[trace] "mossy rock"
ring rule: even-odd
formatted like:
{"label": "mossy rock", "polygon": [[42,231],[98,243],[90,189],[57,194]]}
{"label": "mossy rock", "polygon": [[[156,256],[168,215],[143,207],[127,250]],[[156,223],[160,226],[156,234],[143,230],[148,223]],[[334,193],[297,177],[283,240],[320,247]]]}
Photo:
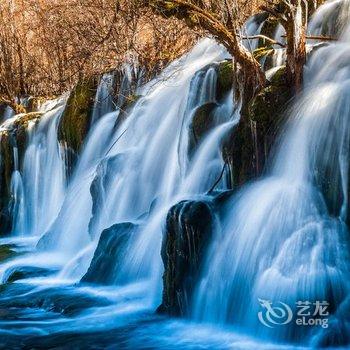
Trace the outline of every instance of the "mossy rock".
{"label": "mossy rock", "polygon": [[264,128],[265,131],[273,124],[276,118],[286,109],[286,105],[291,96],[290,88],[288,86],[286,78],[286,71],[285,67],[280,67],[270,79],[269,85],[265,88],[254,98],[249,107],[249,111],[250,119],[254,121],[259,122],[260,126]]}
{"label": "mossy rock", "polygon": [[[80,80],[72,91],[69,97],[64,111],[59,124],[58,135],[60,142],[64,144],[68,149],[72,150],[74,155],[77,156],[88,133],[93,110],[95,96],[98,85],[98,77],[96,76],[91,77]],[[70,159],[68,166],[71,167],[75,164],[76,159]]]}
{"label": "mossy rock", "polygon": [[42,267],[28,266],[23,266],[12,272],[8,277],[6,282],[9,283],[13,283],[13,282],[29,278],[49,276],[50,275],[58,271],[54,270],[50,270],[46,268]]}
{"label": "mossy rock", "polygon": [[127,254],[127,246],[131,238],[137,231],[137,225],[128,222],[124,223],[118,223],[103,231],[100,237],[95,253],[88,270],[80,282],[110,285],[114,283],[121,268],[125,254]]}
{"label": "mossy rock", "polygon": [[228,180],[231,188],[239,186],[256,177],[261,175],[267,161],[271,148],[275,141],[279,125],[293,95],[291,87],[287,84],[285,67],[281,67],[272,77],[267,85],[248,105],[238,124],[228,135],[224,141],[222,149],[223,160],[229,165]]}
{"label": "mossy rock", "polygon": [[256,168],[256,161],[254,152],[255,152],[251,129],[249,122],[242,115],[240,122],[235,126],[232,129],[223,140],[222,151],[222,157],[224,161],[228,166],[228,170],[226,172],[226,180],[229,188],[233,189],[244,184],[256,176],[258,172]]}
{"label": "mossy rock", "polygon": [[11,210],[12,201],[11,188],[11,180],[14,169],[14,148],[17,147],[19,164],[21,165],[27,145],[27,131],[30,123],[37,123],[42,115],[42,113],[34,112],[36,113],[27,113],[18,115],[13,123],[9,127],[9,128],[0,132],[0,235],[5,235],[10,233],[12,227]]}
{"label": "mossy rock", "polygon": [[0,263],[1,263],[14,256],[17,253],[13,250],[13,246],[9,245],[5,244],[7,245],[0,245]]}
{"label": "mossy rock", "polygon": [[27,146],[28,136],[28,129],[30,125],[36,125],[40,120],[43,114],[42,112],[33,112],[29,113],[22,114],[17,116],[15,121],[13,122],[11,130],[11,134],[18,151],[18,157],[20,166],[21,166]]}
{"label": "mossy rock", "polygon": [[215,119],[214,112],[218,104],[211,102],[198,107],[194,113],[190,127],[190,131],[191,133],[190,138],[189,153],[191,154],[195,148],[201,141],[204,135],[209,132],[215,123]]}
{"label": "mossy rock", "polygon": [[218,64],[217,73],[217,98],[220,99],[226,95],[232,88],[234,80],[233,68],[233,64],[232,60],[225,60]]}
{"label": "mossy rock", "polygon": [[270,80],[269,85],[264,89],[254,98],[249,107],[249,115],[250,119],[256,126],[256,132],[258,145],[257,146],[260,153],[260,157],[263,161],[263,165],[264,165],[272,145],[277,135],[277,128],[281,122],[281,119],[287,108],[292,95],[291,89],[287,82],[286,71],[285,67],[282,67],[277,70]]}
{"label": "mossy rock", "polygon": [[14,162],[13,147],[14,141],[12,136],[9,131],[0,131],[0,235],[6,235],[10,233],[12,228],[11,211],[11,178],[14,167]]}

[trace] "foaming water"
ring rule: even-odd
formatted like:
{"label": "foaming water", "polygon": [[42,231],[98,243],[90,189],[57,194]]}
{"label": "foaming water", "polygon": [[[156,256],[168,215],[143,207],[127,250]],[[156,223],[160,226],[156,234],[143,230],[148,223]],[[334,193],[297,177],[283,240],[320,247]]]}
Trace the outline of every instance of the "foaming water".
{"label": "foaming water", "polygon": [[[231,93],[219,105],[216,97],[217,63],[228,57],[224,49],[207,38],[198,44],[191,53],[170,65],[161,75],[140,90],[141,96],[124,122],[119,111],[112,112],[96,117],[73,174],[68,184],[64,187],[63,157],[60,156],[57,138],[57,125],[61,111],[46,113],[40,122],[39,128],[31,129],[22,172],[14,172],[13,183],[19,198],[16,202],[16,231],[41,237],[38,248],[41,253],[10,261],[2,267],[3,280],[14,270],[22,265],[28,265],[32,258],[36,267],[43,253],[50,252],[55,270],[60,263],[58,278],[79,280],[87,270],[103,230],[116,223],[128,221],[141,223],[136,233],[129,243],[129,252],[114,283],[124,285],[140,280],[146,281],[150,297],[149,302],[152,306],[159,302],[162,265],[160,256],[161,232],[168,208],[183,197],[203,193],[209,190],[220,174],[223,164],[220,152],[220,141],[238,119],[233,116],[233,98]],[[214,129],[190,152],[191,122],[198,108],[207,103],[217,104],[213,117]],[[36,190],[41,176],[45,173],[40,164],[61,176],[49,176],[49,182],[39,189],[51,192],[44,198],[50,201],[44,206],[39,205],[43,195]],[[46,139],[53,143],[48,146],[57,153],[43,152],[48,157],[41,160],[40,152]],[[46,222],[41,221],[40,210],[49,211],[52,199],[56,205],[51,215],[46,215]],[[105,95],[105,86],[98,89],[97,96]],[[40,133],[45,127],[49,130],[45,137]],[[93,194],[92,186],[98,186],[98,190]],[[38,173],[25,170],[31,168],[37,169]],[[148,213],[146,221],[139,218]],[[50,159],[50,164],[45,164],[46,159]],[[99,206],[93,209],[94,202]],[[209,171],[205,168],[211,163]],[[38,228],[38,222],[44,228]]]}
{"label": "foaming water", "polygon": [[[29,317],[31,321],[7,321],[3,324],[13,337],[20,334],[35,334],[42,337],[64,330],[87,332],[92,331],[97,332],[122,326],[142,317],[154,319],[149,313],[160,303],[162,264],[160,254],[163,226],[169,208],[181,199],[206,194],[218,180],[224,165],[220,151],[222,139],[238,120],[239,107],[235,109],[232,91],[217,101],[217,71],[219,62],[229,57],[226,50],[211,40],[207,39],[200,42],[188,55],[173,63],[158,77],[138,90],[141,96],[129,112],[128,117],[124,120],[121,112],[115,111],[101,115],[96,111],[92,127],[70,180],[59,194],[58,208],[47,218],[46,229],[39,229],[36,223],[41,221],[35,200],[40,198],[31,182],[39,183],[35,174],[26,173],[25,169],[36,166],[33,162],[38,158],[37,153],[46,139],[41,135],[41,128],[47,127],[47,135],[56,147],[58,162],[47,165],[54,172],[64,163],[59,154],[57,128],[61,109],[55,114],[45,114],[38,127],[30,130],[29,145],[25,155],[24,170],[14,173],[13,182],[18,198],[16,202],[16,212],[17,231],[41,237],[36,252],[27,253],[9,260],[1,266],[0,276],[3,283],[18,277],[19,270],[26,273],[9,290],[23,290],[13,301],[14,305],[28,299],[44,305],[44,310],[37,310]],[[102,231],[112,225],[128,221],[134,224],[135,231],[129,239],[117,273],[114,277],[109,288],[74,286],[88,270]],[[193,121],[199,108],[205,105],[213,106],[211,114],[211,128],[199,139],[194,141],[192,134]],[[71,310],[72,299],[79,307],[80,299],[79,317],[65,316],[65,307]],[[43,311],[51,304],[61,304],[63,315]],[[64,178],[59,176],[60,183],[47,183],[52,192],[48,197],[52,199]],[[96,96],[103,96],[106,88],[100,86]],[[225,181],[221,180],[216,187],[226,189]],[[33,217],[29,231],[26,217]],[[22,201],[31,199],[32,205],[28,206]],[[10,299],[5,297],[1,302],[8,303]],[[35,194],[29,196],[25,195],[28,190]],[[50,135],[51,127],[56,136]]]}
{"label": "foaming water", "polygon": [[38,236],[39,239],[48,229],[57,216],[62,204],[65,193],[65,169],[63,160],[57,138],[58,123],[64,107],[63,100],[49,102],[40,108],[44,115],[38,124],[30,126],[28,130],[28,144],[24,155],[22,168],[20,173],[18,166],[13,173],[11,182],[14,195],[13,219],[14,223],[13,234],[15,235]]}
{"label": "foaming water", "polygon": [[[160,253],[165,221],[170,207],[184,199],[208,199],[208,190],[227,190],[221,153],[222,140],[239,120],[240,105],[234,100],[232,91],[222,98],[217,97],[217,63],[228,58],[226,50],[209,39],[203,40],[187,55],[173,63],[156,78],[138,89],[133,104],[127,107],[127,117],[109,100],[108,91],[115,77],[107,73],[98,88],[90,131],[69,182],[65,179],[64,162],[57,139],[57,128],[62,108],[47,109],[40,122],[28,130],[29,141],[22,168],[18,163],[11,179],[15,201],[14,212],[16,225],[12,237],[0,240],[0,244],[16,247],[15,255],[0,265],[0,280],[5,283],[0,301],[0,310],[6,310],[0,323],[0,332],[12,346],[20,340],[34,347],[63,344],[69,339],[70,346],[91,348],[118,345],[127,348],[176,348],[295,349],[300,344],[308,345],[313,334],[292,324],[272,330],[259,323],[257,316],[262,307],[258,300],[287,303],[294,311],[297,300],[327,300],[333,309],[343,302],[349,291],[349,254],[347,220],[348,216],[349,120],[349,46],[345,29],[341,41],[315,50],[305,69],[305,90],[296,103],[271,168],[263,178],[247,185],[235,193],[222,209],[196,290],[191,312],[192,321],[172,320],[153,314],[160,302],[162,266]],[[193,137],[195,121],[202,107],[210,108],[210,126],[199,139]],[[312,33],[321,33],[319,17],[328,18],[333,7],[327,4],[316,13],[312,22]],[[83,279],[87,271],[93,274],[100,269],[111,270],[108,281],[100,282],[95,275],[94,285]],[[250,36],[260,32],[264,20],[255,18],[247,23],[242,35]],[[131,66],[125,66],[123,84],[129,90],[133,74]],[[284,53],[281,49],[274,59],[274,66],[282,63]],[[116,258],[111,241],[124,245]],[[246,46],[253,51],[259,41],[255,40]],[[95,254],[102,252],[102,266],[93,266],[101,262]],[[276,38],[281,39],[283,30],[277,27]],[[125,240],[120,240],[120,227],[124,228]],[[271,344],[277,341],[290,342],[295,345]]]}
{"label": "foaming water", "polygon": [[261,307],[258,300],[265,300],[269,303],[287,303],[295,312],[297,301],[326,300],[334,307],[339,306],[349,293],[349,256],[348,231],[345,221],[348,215],[349,123],[350,112],[349,95],[349,77],[350,69],[348,57],[350,46],[348,42],[344,41],[318,50],[313,56],[305,69],[306,73],[305,91],[296,103],[273,166],[266,177],[240,190],[225,208],[225,219],[215,238],[200,285],[197,291],[192,311],[195,318],[202,321],[236,325],[248,332],[252,332],[268,339],[288,339],[297,343],[307,343],[312,330],[296,326],[292,323],[280,327],[278,333],[259,322],[257,315]]}

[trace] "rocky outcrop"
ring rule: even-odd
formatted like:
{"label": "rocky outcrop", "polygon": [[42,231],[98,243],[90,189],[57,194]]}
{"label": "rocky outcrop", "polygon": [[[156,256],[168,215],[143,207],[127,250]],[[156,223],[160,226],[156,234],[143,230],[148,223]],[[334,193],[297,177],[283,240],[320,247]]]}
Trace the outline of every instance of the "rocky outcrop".
{"label": "rocky outcrop", "polygon": [[217,86],[216,97],[218,101],[228,93],[232,88],[234,80],[234,75],[233,64],[232,60],[227,60],[220,62],[217,67]]}
{"label": "rocky outcrop", "polygon": [[98,85],[98,77],[94,76],[88,78],[82,79],[79,81],[70,94],[64,111],[60,120],[58,131],[58,137],[60,142],[64,145],[67,151],[66,155],[68,172],[70,175],[75,164],[85,138],[88,133],[93,110],[94,102],[95,97]]}
{"label": "rocky outcrop", "polygon": [[248,106],[243,106],[241,119],[239,123],[227,137],[223,144],[223,157],[229,168],[228,180],[232,189],[240,185],[261,174],[268,158],[271,148],[277,136],[278,127],[281,123],[284,114],[293,96],[291,88],[287,83],[286,77],[285,68],[281,67],[272,77],[266,87],[250,102]]}
{"label": "rocky outcrop", "polygon": [[189,149],[189,154],[191,155],[196,147],[202,140],[204,135],[212,129],[215,124],[215,115],[214,117],[215,110],[218,104],[214,102],[210,102],[198,107],[194,113],[190,127],[191,134],[189,140],[190,140]]}
{"label": "rocky outcrop", "polygon": [[112,284],[114,283],[121,266],[123,254],[128,254],[126,246],[131,236],[135,233],[137,226],[131,223],[120,223],[112,226],[102,232],[99,242],[92,261],[87,272],[82,278],[81,282],[103,284]]}
{"label": "rocky outcrop", "polygon": [[164,265],[163,284],[163,294],[162,303],[158,310],[159,312],[177,316],[185,316],[188,312],[192,297],[193,292],[202,266],[203,266],[205,253],[211,237],[213,222],[213,213],[210,204],[202,201],[182,201],[171,208],[167,216],[165,233],[163,237],[162,249],[161,253]]}
{"label": "rocky outcrop", "polygon": [[13,141],[11,137],[10,133],[3,131],[0,134],[0,235],[6,235],[12,230],[11,209],[10,205],[11,199],[11,178],[12,172],[14,168],[14,163],[12,143]]}

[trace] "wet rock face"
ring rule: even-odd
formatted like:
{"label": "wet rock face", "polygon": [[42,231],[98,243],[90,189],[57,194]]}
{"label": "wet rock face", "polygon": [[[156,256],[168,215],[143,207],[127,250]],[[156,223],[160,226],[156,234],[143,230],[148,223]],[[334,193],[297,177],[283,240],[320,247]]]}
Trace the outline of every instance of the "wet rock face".
{"label": "wet rock face", "polygon": [[278,126],[281,124],[282,118],[288,107],[289,102],[292,97],[292,93],[291,89],[288,85],[286,78],[286,72],[284,67],[282,67],[274,74],[270,81],[268,86],[264,89],[254,98],[249,107],[249,115],[253,132],[256,138],[256,152],[258,167],[258,171],[260,172],[265,164],[269,153],[278,133]]}
{"label": "wet rock face", "polygon": [[222,151],[224,160],[226,161],[229,167],[229,177],[228,181],[233,188],[261,175],[266,163],[273,145],[278,135],[278,128],[281,124],[284,114],[287,109],[293,94],[291,88],[287,85],[285,68],[281,67],[273,76],[268,84],[243,110],[243,114],[239,123],[228,136],[224,142]]}
{"label": "wet rock face", "polygon": [[8,132],[2,132],[0,135],[0,235],[6,235],[11,232],[12,227],[11,210],[10,204],[11,200],[11,178],[12,172],[14,168],[14,163],[12,143],[11,137]]}
{"label": "wet rock face", "polygon": [[190,130],[191,134],[189,140],[190,140],[189,149],[189,153],[191,156],[198,145],[199,145],[203,138],[215,125],[215,110],[218,104],[214,102],[209,102],[197,108],[193,115],[192,122],[190,126]]}
{"label": "wet rock face", "polygon": [[232,88],[234,80],[234,75],[233,64],[232,60],[226,60],[221,62],[220,62],[217,68],[217,92],[216,90],[217,100],[218,100],[222,99]]}
{"label": "wet rock face", "polygon": [[116,224],[105,230],[102,233],[96,250],[93,259],[87,272],[82,278],[81,282],[104,284],[113,284],[121,266],[121,261],[123,254],[127,254],[127,244],[131,236],[135,233],[137,226],[131,223],[119,223],[121,224]]}
{"label": "wet rock face", "polygon": [[213,220],[213,215],[211,207],[208,203],[201,201],[182,201],[171,208],[168,214],[166,222],[166,229],[164,234],[161,254],[164,265],[163,284],[163,294],[162,303],[158,310],[160,312],[175,316],[185,316],[188,312],[191,302],[192,296],[198,277],[200,271],[204,261],[205,251],[209,243],[212,232]]}
{"label": "wet rock face", "polygon": [[95,97],[98,85],[98,77],[92,77],[80,80],[71,93],[69,97],[64,111],[61,118],[58,131],[58,137],[60,142],[64,145],[67,150],[66,156],[67,161],[68,172],[70,175],[75,164],[82,145],[89,130],[93,109]]}

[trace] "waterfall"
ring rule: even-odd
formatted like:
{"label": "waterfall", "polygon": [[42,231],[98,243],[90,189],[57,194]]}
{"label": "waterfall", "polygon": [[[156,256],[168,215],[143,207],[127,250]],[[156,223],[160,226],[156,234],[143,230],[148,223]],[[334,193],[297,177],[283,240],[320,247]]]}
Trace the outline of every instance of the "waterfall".
{"label": "waterfall", "polygon": [[[232,61],[225,48],[208,38],[200,40],[190,52],[172,63],[153,79],[144,84],[143,72],[135,63],[125,64],[119,71],[103,73],[97,87],[88,129],[69,177],[67,171],[65,142],[60,139],[60,124],[68,100],[64,97],[44,103],[39,110],[39,118],[31,120],[26,128],[25,146],[11,143],[13,167],[10,179],[10,205],[13,224],[11,236],[0,239],[0,249],[4,246],[13,254],[0,263],[1,296],[0,301],[0,334],[11,337],[32,337],[45,347],[63,337],[71,340],[74,348],[74,334],[84,338],[88,349],[101,334],[107,339],[100,347],[109,346],[108,339],[116,334],[117,343],[129,348],[250,348],[279,349],[302,345],[319,346],[326,337],[326,328],[299,327],[288,318],[281,327],[271,328],[258,319],[262,308],[285,304],[295,315],[299,301],[326,301],[330,306],[333,328],[348,326],[344,320],[350,298],[349,196],[350,98],[350,61],[349,0],[334,0],[323,5],[314,15],[308,29],[309,34],[337,36],[339,41],[319,45],[309,39],[309,55],[305,70],[304,88],[288,112],[289,119],[275,144],[269,165],[263,176],[232,190],[225,176],[226,163],[223,158],[223,144],[240,121],[240,105],[233,87],[219,92],[221,68]],[[213,221],[198,278],[193,274],[194,289],[189,302],[189,320],[176,320],[154,314],[161,302],[163,265],[161,253],[171,210],[183,201],[205,204],[207,222]],[[260,33],[267,15],[263,13],[248,20],[241,32],[244,38]],[[266,78],[271,79],[285,59],[285,50],[273,45],[274,55]],[[11,130],[23,116],[10,116],[2,123],[0,131]],[[183,235],[191,232],[192,227],[184,215],[175,218]],[[250,52],[258,48],[259,39],[241,39]],[[275,40],[284,41],[283,28],[279,24],[275,30]],[[276,316],[283,309],[275,307]]]}
{"label": "waterfall", "polygon": [[57,216],[62,204],[65,192],[65,170],[63,160],[57,138],[57,132],[59,120],[63,109],[63,101],[60,100],[46,103],[41,109],[44,115],[38,124],[30,126],[28,130],[28,142],[23,159],[22,169],[15,167],[12,177],[12,185],[14,196],[14,201],[13,220],[15,224],[13,230],[13,234],[17,235],[36,236],[41,237],[48,229]]}
{"label": "waterfall", "polygon": [[[118,110],[106,114],[100,113],[102,106],[95,104],[92,127],[70,180],[65,184],[63,163],[57,138],[57,126],[62,109],[46,112],[38,125],[29,131],[29,141],[24,158],[22,172],[15,171],[13,175],[13,189],[16,196],[15,215],[16,233],[41,237],[37,250],[42,253],[50,252],[65,260],[58,277],[80,279],[89,267],[94,252],[98,244],[101,232],[112,225],[128,221],[140,224],[137,231],[130,243],[129,253],[113,284],[133,283],[139,280],[147,280],[152,286],[152,304],[159,301],[154,295],[160,293],[161,267],[160,249],[162,228],[168,209],[180,199],[204,193],[210,189],[220,174],[223,166],[220,150],[221,140],[238,119],[237,115],[233,116],[233,93],[225,95],[223,101],[218,101],[216,93],[217,63],[228,57],[225,49],[207,39],[200,42],[188,55],[173,63],[158,77],[139,89],[138,94],[143,96],[138,99],[125,121]],[[212,128],[197,145],[192,142],[191,124],[198,108],[206,104],[213,105]],[[102,80],[96,94],[100,98],[106,94],[106,82]],[[7,276],[6,269],[12,270],[14,265],[18,266],[18,261],[2,268],[3,276]],[[98,185],[98,191],[94,194],[93,187]],[[147,220],[139,219],[147,213]],[[106,104],[110,106],[110,100],[105,99]],[[45,180],[40,178],[45,172]],[[43,221],[43,211],[47,212]]]}
{"label": "waterfall", "polygon": [[242,188],[225,207],[224,219],[216,233],[196,295],[193,310],[194,318],[207,322],[232,324],[246,332],[270,339],[287,339],[300,342],[310,335],[310,329],[297,327],[292,324],[280,327],[278,332],[260,323],[257,316],[261,306],[258,301],[264,300],[274,303],[282,302],[290,306],[295,313],[297,301],[328,301],[333,308],[341,304],[348,294],[350,285],[348,229],[346,225],[348,202],[349,138],[350,105],[349,101],[350,73],[349,59],[350,45],[346,35],[339,42],[317,50],[305,68],[305,90],[292,111],[289,122],[271,169],[263,178]]}
{"label": "waterfall", "polygon": [[[70,201],[75,207],[67,210],[67,217],[62,221],[84,222],[84,228],[74,229],[87,237],[89,220],[91,215],[91,205],[86,212],[78,211],[81,203],[85,206],[89,200],[92,181],[97,188],[94,200],[98,204],[89,226],[92,239],[92,247],[96,247],[102,230],[116,223],[130,222],[139,224],[137,231],[130,239],[128,251],[113,283],[122,285],[142,280],[147,281],[152,305],[159,303],[161,268],[160,250],[162,226],[169,207],[183,197],[202,193],[208,191],[219,175],[223,165],[220,154],[220,141],[232,124],[233,97],[229,94],[223,104],[226,108],[217,108],[214,119],[218,126],[207,137],[190,158],[189,153],[190,124],[198,107],[208,103],[216,103],[216,72],[215,63],[227,57],[225,50],[208,40],[204,40],[186,57],[172,64],[156,81],[152,81],[139,92],[145,96],[139,99],[126,120],[116,130],[112,131],[100,159],[89,168],[88,172],[80,170],[83,163],[90,164],[83,159],[91,152],[96,155],[96,143],[101,144],[102,134],[108,136],[106,124],[97,124],[87,143],[81,158],[75,178],[79,181],[79,198]],[[65,270],[70,276],[72,270],[76,270],[72,265],[88,266],[93,248],[87,250],[85,260],[81,256],[69,263],[70,268]],[[59,238],[59,242],[67,242],[64,252],[72,245],[71,232],[65,230]],[[105,115],[101,121],[111,119],[112,115]],[[95,178],[91,175],[87,181],[87,174],[95,173]],[[147,213],[146,223],[141,217]],[[72,215],[77,215],[77,219],[72,221]],[[81,245],[82,237],[76,240]],[[212,166],[204,172],[210,162]],[[100,133],[95,139],[94,133]]]}

